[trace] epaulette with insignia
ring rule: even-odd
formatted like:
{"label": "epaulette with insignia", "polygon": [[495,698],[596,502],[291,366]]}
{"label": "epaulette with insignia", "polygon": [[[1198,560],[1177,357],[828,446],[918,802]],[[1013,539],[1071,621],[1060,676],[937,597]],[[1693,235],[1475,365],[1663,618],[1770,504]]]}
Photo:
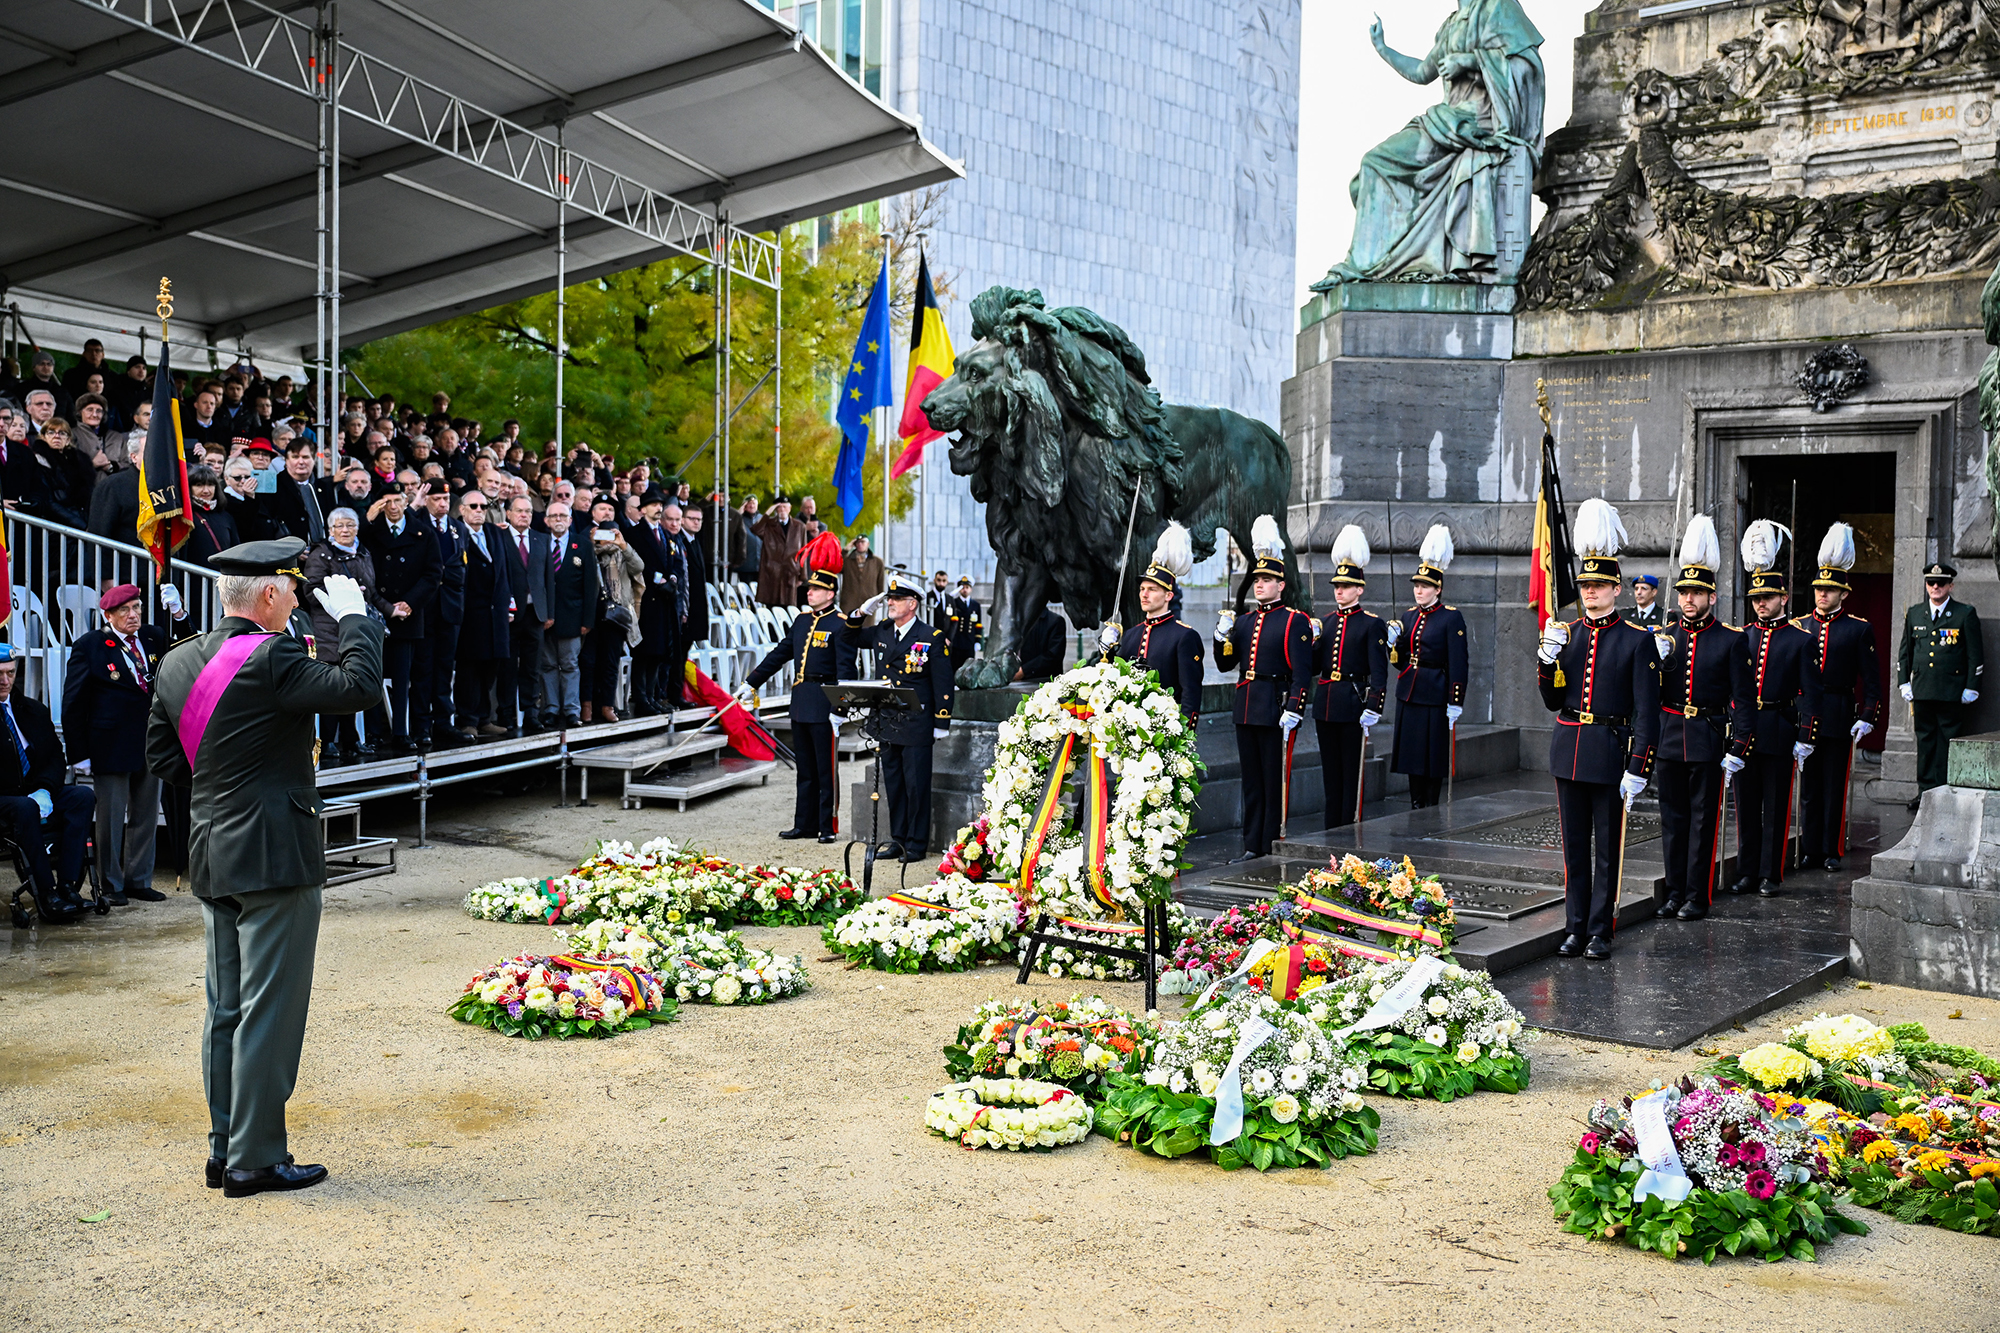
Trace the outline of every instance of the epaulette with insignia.
{"label": "epaulette with insignia", "polygon": [[1866,618],[1850,613],[1846,617],[1861,624],[1865,624],[1869,623]]}

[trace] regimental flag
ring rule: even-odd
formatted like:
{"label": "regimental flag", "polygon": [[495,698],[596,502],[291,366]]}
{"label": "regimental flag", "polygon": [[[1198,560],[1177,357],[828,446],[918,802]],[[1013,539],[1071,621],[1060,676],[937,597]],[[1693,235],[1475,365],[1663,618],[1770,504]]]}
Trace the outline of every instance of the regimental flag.
{"label": "regimental flag", "polygon": [[193,530],[187,507],[188,483],[183,440],[170,369],[167,343],[161,343],[151,421],[140,460],[137,533],[140,544],[150,549],[161,577],[166,578],[169,557],[187,541]]}
{"label": "regimental flag", "polygon": [[869,418],[874,409],[894,405],[889,348],[888,264],[886,254],[872,292],[834,417],[844,436],[834,472],[837,498],[847,526],[855,524],[863,505],[863,465],[870,436]]}
{"label": "regimental flag", "polygon": [[893,466],[891,476],[900,476],[922,461],[925,444],[944,433],[932,428],[920,405],[928,394],[952,374],[955,355],[928,272],[927,258],[921,253],[911,328],[911,343],[902,417],[898,428],[904,447]]}
{"label": "regimental flag", "polygon": [[11,556],[6,543],[4,522],[0,522],[0,627],[7,625],[11,618],[12,609],[11,592]]}
{"label": "regimental flag", "polygon": [[1542,447],[1540,482],[1536,501],[1529,578],[1529,599],[1536,612],[1538,630],[1558,615],[1560,608],[1580,599],[1575,572],[1575,557],[1560,487],[1555,443],[1551,432],[1546,427]]}

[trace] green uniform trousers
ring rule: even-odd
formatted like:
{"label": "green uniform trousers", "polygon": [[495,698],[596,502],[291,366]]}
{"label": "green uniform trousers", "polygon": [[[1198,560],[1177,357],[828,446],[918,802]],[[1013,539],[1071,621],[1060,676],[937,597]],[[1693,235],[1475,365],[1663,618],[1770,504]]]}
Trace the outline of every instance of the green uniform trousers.
{"label": "green uniform trousers", "polygon": [[203,1078],[211,1116],[210,1157],[225,1159],[227,1170],[257,1170],[286,1161],[288,1150],[284,1110],[296,1083],[309,1002],[322,904],[322,886],[265,890],[202,900],[207,948],[207,1012],[203,1050]]}
{"label": "green uniform trousers", "polygon": [[1962,733],[1969,708],[1958,702],[1933,702],[1919,699],[1912,704],[1914,729],[1917,743],[1917,776],[1920,791],[1947,784],[1948,777],[1948,748],[1950,740]]}

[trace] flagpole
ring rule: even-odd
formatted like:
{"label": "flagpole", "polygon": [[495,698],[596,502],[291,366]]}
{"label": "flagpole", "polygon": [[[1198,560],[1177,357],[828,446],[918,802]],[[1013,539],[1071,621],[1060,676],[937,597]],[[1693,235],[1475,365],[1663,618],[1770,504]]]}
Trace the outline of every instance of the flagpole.
{"label": "flagpole", "polygon": [[[890,499],[891,468],[886,411],[885,407],[877,406],[873,413],[876,435],[881,447],[883,490],[883,512],[882,516],[883,546],[882,556],[885,570],[893,565],[891,554]],[[885,229],[878,233],[883,245],[883,264],[881,281],[883,286],[885,305],[892,316],[886,321],[885,338],[893,326],[893,294],[889,258],[890,233]],[[888,352],[885,344],[883,355]]]}

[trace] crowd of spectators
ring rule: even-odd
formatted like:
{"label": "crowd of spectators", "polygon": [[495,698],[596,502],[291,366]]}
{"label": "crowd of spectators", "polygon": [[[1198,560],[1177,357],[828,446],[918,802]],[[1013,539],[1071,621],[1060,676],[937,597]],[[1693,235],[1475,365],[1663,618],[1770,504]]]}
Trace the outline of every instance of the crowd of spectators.
{"label": "crowd of spectators", "polygon": [[[489,433],[483,421],[454,414],[444,391],[422,406],[388,396],[346,396],[330,432],[317,428],[310,385],[242,363],[218,374],[174,372],[187,467],[192,532],[176,558],[198,566],[237,543],[293,535],[308,544],[302,566],[312,586],[337,573],[357,579],[387,629],[386,704],[362,716],[321,719],[323,766],[618,719],[620,660],[631,657],[629,712],[642,716],[681,706],[688,649],[709,636],[707,585],[718,576],[717,527],[727,524],[727,574],[753,584],[769,606],[802,603],[800,551],[823,530],[812,496],[730,505],[642,462],[626,466],[587,444],[532,446],[511,418]],[[139,472],[156,386],[142,356],[113,367],[93,338],[77,363],[58,375],[54,356],[37,350],[25,369],[0,361],[0,501],[9,510],[136,547]],[[61,723],[71,764],[88,755],[101,692],[73,691]],[[862,538],[848,548],[846,602],[856,605],[883,585],[882,566]],[[149,888],[151,841],[144,841],[146,866],[99,867],[99,882]],[[50,582],[113,583],[73,556],[44,571]],[[119,610],[127,618],[185,617],[186,579],[168,607]],[[12,579],[46,600],[21,552],[16,549]],[[136,808],[159,796],[139,783],[116,804]],[[114,671],[121,644],[108,639],[95,670]],[[100,827],[98,854],[131,852]],[[151,663],[127,662],[125,677],[147,683]],[[313,636],[331,643],[335,627],[316,622]],[[149,817],[121,807],[120,826]]]}

